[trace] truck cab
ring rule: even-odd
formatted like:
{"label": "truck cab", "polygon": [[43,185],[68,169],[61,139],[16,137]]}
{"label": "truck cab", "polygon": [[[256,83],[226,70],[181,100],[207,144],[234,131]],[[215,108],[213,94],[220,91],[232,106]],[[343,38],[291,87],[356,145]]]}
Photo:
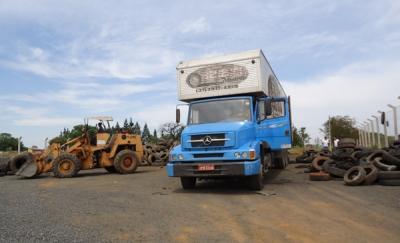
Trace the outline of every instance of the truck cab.
{"label": "truck cab", "polygon": [[[229,177],[236,176],[246,177],[250,187],[256,190],[263,189],[263,177],[270,168],[284,169],[288,163],[287,149],[291,147],[291,121],[290,98],[286,96],[272,96],[262,92],[242,92],[238,86],[235,94],[230,89],[228,95],[216,95],[206,94],[199,98],[193,99],[186,103],[189,105],[187,124],[181,135],[181,144],[177,146],[171,151],[167,170],[168,176],[181,178],[182,187],[186,189],[195,188],[197,178]],[[222,70],[218,70],[218,74],[215,74],[216,66],[221,68],[221,63],[198,67],[195,71],[187,75],[186,84],[200,90],[208,90],[212,85],[216,90],[231,84],[226,80],[230,79],[237,83],[238,79],[233,76],[232,72],[237,75],[241,75],[249,69],[242,65],[231,66]],[[265,88],[275,86],[279,91],[280,85],[270,78],[275,84],[264,84]],[[205,68],[209,68],[215,77],[204,81],[210,75]],[[180,123],[180,110],[177,108],[177,122]],[[248,58],[248,63],[255,64],[255,58]],[[195,82],[189,78],[197,73]],[[221,72],[228,77],[218,76]],[[232,56],[225,59],[232,60]],[[178,73],[184,74],[186,70]]]}

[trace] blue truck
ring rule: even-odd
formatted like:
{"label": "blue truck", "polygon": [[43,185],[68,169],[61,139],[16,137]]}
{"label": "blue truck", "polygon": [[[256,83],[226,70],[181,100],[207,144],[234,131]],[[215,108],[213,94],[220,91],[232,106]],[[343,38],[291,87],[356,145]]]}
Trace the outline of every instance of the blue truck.
{"label": "blue truck", "polygon": [[[284,169],[288,163],[288,150],[292,145],[291,112],[290,98],[286,94],[262,51],[259,49],[240,53],[180,62],[177,67],[178,92],[179,100],[188,106],[188,114],[187,125],[181,134],[181,144],[171,150],[167,167],[167,174],[171,177],[180,177],[183,189],[194,189],[198,178],[233,177],[244,177],[252,190],[261,190],[264,185],[263,180],[264,176],[271,168]],[[176,122],[180,123],[181,111],[177,105],[176,114]]]}

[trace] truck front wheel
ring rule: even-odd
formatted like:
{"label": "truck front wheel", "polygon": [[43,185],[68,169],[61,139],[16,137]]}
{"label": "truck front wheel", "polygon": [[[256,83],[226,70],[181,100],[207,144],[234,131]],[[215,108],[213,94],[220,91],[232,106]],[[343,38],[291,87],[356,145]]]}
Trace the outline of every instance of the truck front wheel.
{"label": "truck front wheel", "polygon": [[186,190],[187,189],[194,189],[196,184],[196,178],[194,177],[180,177],[182,188]]}
{"label": "truck front wheel", "polygon": [[253,190],[257,191],[262,190],[264,186],[263,179],[263,173],[261,172],[260,174],[254,175],[248,177],[248,184],[250,189]]}

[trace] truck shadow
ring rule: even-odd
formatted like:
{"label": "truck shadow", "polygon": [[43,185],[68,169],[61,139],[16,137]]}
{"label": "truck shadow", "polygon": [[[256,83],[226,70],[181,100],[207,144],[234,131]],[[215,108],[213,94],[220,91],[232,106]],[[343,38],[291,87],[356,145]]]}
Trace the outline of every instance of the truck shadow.
{"label": "truck shadow", "polygon": [[195,189],[191,190],[184,190],[181,188],[174,190],[175,193],[207,193],[212,194],[235,195],[254,195],[254,194],[266,196],[271,193],[266,193],[265,190],[268,184],[284,184],[292,182],[286,179],[280,179],[279,176],[282,170],[270,170],[264,178],[264,185],[267,185],[263,191],[253,191],[248,188],[245,178],[227,178],[205,179],[201,180],[197,182]]}

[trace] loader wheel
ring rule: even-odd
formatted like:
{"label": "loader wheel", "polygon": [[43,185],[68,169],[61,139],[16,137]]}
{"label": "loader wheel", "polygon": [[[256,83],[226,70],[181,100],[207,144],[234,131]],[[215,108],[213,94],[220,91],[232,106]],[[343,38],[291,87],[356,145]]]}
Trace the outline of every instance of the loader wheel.
{"label": "loader wheel", "polygon": [[9,168],[11,172],[11,174],[15,174],[24,164],[34,162],[34,159],[32,154],[28,152],[24,152],[20,154],[13,157],[9,164]]}
{"label": "loader wheel", "polygon": [[81,161],[75,156],[76,155],[64,153],[66,154],[62,154],[54,160],[54,166],[53,168],[54,176],[60,178],[69,178],[73,177],[78,173],[81,168]]}
{"label": "loader wheel", "polygon": [[109,166],[107,167],[103,167],[110,173],[116,173],[117,172],[114,166]]}
{"label": "loader wheel", "polygon": [[138,159],[135,152],[131,150],[127,149],[119,152],[116,156],[114,160],[114,166],[117,172],[121,174],[127,174],[132,173],[137,169],[138,165]]}

